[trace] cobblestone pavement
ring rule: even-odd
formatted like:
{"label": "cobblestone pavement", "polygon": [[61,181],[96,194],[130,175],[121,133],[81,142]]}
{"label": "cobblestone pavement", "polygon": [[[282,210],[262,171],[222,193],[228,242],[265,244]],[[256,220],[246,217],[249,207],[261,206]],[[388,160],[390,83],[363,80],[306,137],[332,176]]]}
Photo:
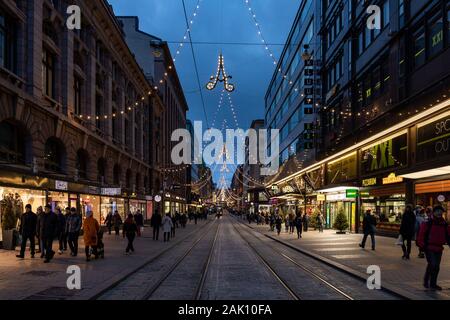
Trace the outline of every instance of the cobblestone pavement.
{"label": "cobblestone pavement", "polygon": [[[438,282],[444,290],[440,292],[426,290],[422,285],[423,276],[426,266],[426,260],[418,258],[418,249],[413,241],[413,246],[410,260],[401,260],[402,252],[401,247],[395,244],[396,239],[389,237],[376,236],[376,251],[370,250],[370,236],[364,250],[358,246],[362,238],[362,234],[337,234],[332,230],[326,230],[322,233],[312,230],[303,233],[302,239],[297,239],[297,235],[286,233],[283,226],[281,234],[277,236],[276,232],[271,232],[268,225],[257,225],[253,222],[250,226],[263,234],[286,243],[302,250],[351,272],[358,275],[367,277],[367,266],[372,265],[378,265],[381,270],[381,279],[382,285],[393,289],[403,294],[407,294],[414,299],[450,299],[450,251],[447,246],[444,251]],[[248,225],[242,218],[237,220]]]}
{"label": "cobblestone pavement", "polygon": [[[187,236],[193,237],[197,231],[204,227],[207,222],[199,220],[198,225],[189,223],[185,229],[176,229],[176,237],[167,243],[163,243],[161,231],[159,241],[152,241],[151,227],[145,227],[144,236],[136,239],[134,245],[136,252],[128,256],[124,254],[127,241],[120,236],[104,234],[105,250],[105,259],[94,260],[89,262],[85,261],[83,240],[80,236],[80,245],[78,257],[72,257],[66,252],[62,255],[56,254],[50,264],[44,264],[37,253],[36,257],[32,260],[27,249],[24,261],[14,257],[19,251],[10,251],[0,250],[0,299],[87,299],[91,297],[137,268],[169,246]],[[67,277],[66,270],[69,265],[78,265],[81,269],[81,290],[68,290],[66,286]],[[58,247],[55,240],[53,250]]]}

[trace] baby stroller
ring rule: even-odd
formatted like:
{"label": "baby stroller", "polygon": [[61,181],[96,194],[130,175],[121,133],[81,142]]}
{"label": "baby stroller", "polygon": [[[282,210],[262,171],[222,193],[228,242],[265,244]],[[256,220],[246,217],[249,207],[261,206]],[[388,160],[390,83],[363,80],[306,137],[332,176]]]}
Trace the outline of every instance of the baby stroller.
{"label": "baby stroller", "polygon": [[103,230],[99,230],[97,238],[97,253],[96,258],[100,257],[101,258],[103,259],[104,257],[104,250],[103,233],[104,233]]}

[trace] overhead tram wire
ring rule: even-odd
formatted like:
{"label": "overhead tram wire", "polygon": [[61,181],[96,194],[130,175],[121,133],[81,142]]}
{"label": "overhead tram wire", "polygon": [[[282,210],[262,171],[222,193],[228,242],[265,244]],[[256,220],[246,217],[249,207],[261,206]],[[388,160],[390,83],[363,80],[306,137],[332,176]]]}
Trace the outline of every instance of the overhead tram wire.
{"label": "overhead tram wire", "polygon": [[189,28],[189,23],[186,9],[185,0],[182,0],[183,9],[186,23],[186,25],[189,31],[188,30],[189,41],[193,58],[196,74],[197,81],[203,109],[207,127],[209,127],[208,118],[206,110],[205,103],[202,90],[201,91],[202,87],[200,83],[199,73],[194,50],[192,39],[191,32]]}
{"label": "overhead tram wire", "polygon": [[[213,41],[194,41],[191,43],[201,45],[232,45],[253,46],[264,46],[268,45],[273,46],[284,46],[287,44],[281,43],[268,43],[270,42],[265,43],[247,42],[227,42],[217,41],[219,42]],[[175,43],[179,44],[181,43],[185,44],[189,44],[192,42],[186,41],[165,41],[168,43]],[[299,44],[292,43],[290,46],[298,46]]]}

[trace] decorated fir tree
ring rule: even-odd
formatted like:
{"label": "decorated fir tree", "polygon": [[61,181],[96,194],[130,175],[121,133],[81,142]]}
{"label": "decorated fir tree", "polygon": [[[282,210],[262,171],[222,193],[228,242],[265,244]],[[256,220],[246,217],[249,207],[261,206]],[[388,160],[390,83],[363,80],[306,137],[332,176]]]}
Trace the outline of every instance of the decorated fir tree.
{"label": "decorated fir tree", "polygon": [[337,230],[342,233],[343,232],[345,232],[349,227],[349,225],[348,220],[343,207],[341,206],[338,211],[338,213],[333,224],[333,228]]}
{"label": "decorated fir tree", "polygon": [[311,227],[315,229],[318,227],[317,224],[317,219],[320,213],[321,213],[319,208],[317,207],[315,207],[312,214],[311,215],[309,221],[309,227]]}

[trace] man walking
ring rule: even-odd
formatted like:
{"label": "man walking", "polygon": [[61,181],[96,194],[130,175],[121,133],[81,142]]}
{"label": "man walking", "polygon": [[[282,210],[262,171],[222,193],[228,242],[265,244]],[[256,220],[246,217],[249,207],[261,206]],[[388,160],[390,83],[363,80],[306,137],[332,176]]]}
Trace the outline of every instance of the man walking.
{"label": "man walking", "polygon": [[153,229],[153,240],[158,240],[159,236],[159,230],[161,225],[162,219],[161,215],[159,213],[158,209],[156,209],[155,212],[150,221],[151,222],[151,226]]}
{"label": "man walking", "polygon": [[77,256],[78,250],[78,241],[81,228],[82,224],[82,220],[81,216],[77,213],[76,208],[72,207],[70,210],[70,215],[66,220],[66,232],[68,236],[68,241],[69,247],[71,251],[71,256]]}
{"label": "man walking", "polygon": [[375,237],[376,225],[377,223],[375,218],[372,214],[370,209],[368,209],[364,217],[363,222],[363,231],[364,235],[362,241],[362,242],[359,246],[364,249],[365,245],[368,235],[370,235],[371,239],[372,246],[372,250],[375,250]]}
{"label": "man walking", "polygon": [[22,240],[20,254],[15,257],[23,259],[25,255],[26,244],[28,239],[30,242],[30,246],[31,258],[34,258],[35,252],[35,240],[36,230],[37,216],[33,211],[32,213],[32,208],[30,204],[25,205],[25,213],[21,216],[20,227],[19,231],[22,237]]}
{"label": "man walking", "polygon": [[44,213],[40,219],[39,224],[37,228],[39,232],[39,237],[41,238],[44,251],[45,251],[45,258],[44,263],[49,263],[53,257],[55,253],[52,248],[53,241],[56,235],[57,229],[57,218],[55,214],[51,209],[51,205],[46,205]]}
{"label": "man walking", "polygon": [[144,221],[143,216],[140,210],[137,210],[137,212],[134,217],[134,220],[137,227],[137,236],[140,237],[141,237],[144,227]]}

